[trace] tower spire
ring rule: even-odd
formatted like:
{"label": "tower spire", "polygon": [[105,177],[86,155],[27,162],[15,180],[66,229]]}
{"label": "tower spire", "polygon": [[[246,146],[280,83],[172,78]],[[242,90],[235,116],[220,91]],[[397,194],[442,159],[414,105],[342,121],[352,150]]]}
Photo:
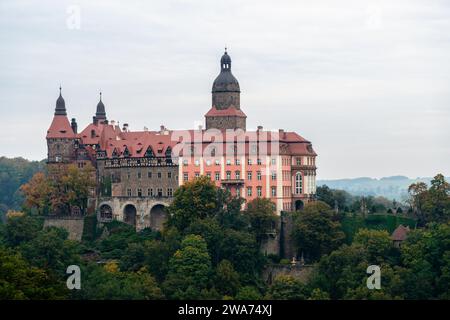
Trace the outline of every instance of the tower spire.
{"label": "tower spire", "polygon": [[99,101],[97,105],[95,117],[95,119],[99,121],[103,121],[106,120],[106,114],[105,107],[102,101],[102,93],[100,90],[99,95]]}
{"label": "tower spire", "polygon": [[58,98],[56,102],[56,106],[54,115],[61,115],[66,116],[67,114],[65,106],[65,101],[63,97],[62,96],[62,89],[60,84],[59,89],[60,93]]}

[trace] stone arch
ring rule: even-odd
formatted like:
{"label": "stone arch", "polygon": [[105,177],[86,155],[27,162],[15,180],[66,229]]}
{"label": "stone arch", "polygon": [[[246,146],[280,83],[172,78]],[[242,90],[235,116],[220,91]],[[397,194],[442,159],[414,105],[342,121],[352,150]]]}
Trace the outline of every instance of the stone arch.
{"label": "stone arch", "polygon": [[303,209],[304,207],[304,202],[301,200],[296,200],[295,203],[295,211],[299,211]]}
{"label": "stone arch", "polygon": [[111,205],[107,203],[104,203],[100,205],[99,210],[99,220],[102,221],[111,221],[113,218],[113,210]]}
{"label": "stone arch", "polygon": [[162,230],[164,222],[165,222],[167,218],[167,214],[165,205],[160,203],[158,203],[153,206],[150,211],[150,227],[155,230]]}
{"label": "stone arch", "polygon": [[129,204],[131,203],[124,205],[123,214],[123,221],[128,224],[135,226],[136,226],[136,220],[137,210],[134,204]]}

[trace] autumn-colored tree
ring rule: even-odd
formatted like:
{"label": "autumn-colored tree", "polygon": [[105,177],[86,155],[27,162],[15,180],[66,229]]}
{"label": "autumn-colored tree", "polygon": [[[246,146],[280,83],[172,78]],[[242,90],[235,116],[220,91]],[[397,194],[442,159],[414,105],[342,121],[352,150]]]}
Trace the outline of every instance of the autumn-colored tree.
{"label": "autumn-colored tree", "polygon": [[29,209],[36,209],[38,214],[45,215],[49,213],[57,214],[70,212],[70,206],[79,206],[82,210],[86,208],[87,204],[87,200],[92,190],[95,186],[95,172],[93,166],[88,164],[81,169],[74,165],[69,165],[53,166],[49,168],[49,173],[47,176],[40,172],[35,174],[30,181],[22,186],[21,190],[25,197],[24,206]]}
{"label": "autumn-colored tree", "polygon": [[20,189],[25,197],[24,206],[29,209],[33,208],[37,210],[38,214],[44,215],[48,213],[51,207],[51,198],[54,191],[53,186],[48,178],[42,172],[38,172],[33,176],[29,182],[21,186]]}

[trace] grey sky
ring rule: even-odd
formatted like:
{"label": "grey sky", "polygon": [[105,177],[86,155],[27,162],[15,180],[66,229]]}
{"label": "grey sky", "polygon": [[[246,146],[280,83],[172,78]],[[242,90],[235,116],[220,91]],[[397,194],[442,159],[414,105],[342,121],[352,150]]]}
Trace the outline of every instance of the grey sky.
{"label": "grey sky", "polygon": [[[0,0],[0,79],[1,155],[43,159],[46,155],[45,133],[51,121],[60,82],[70,118],[76,117],[80,128],[92,121],[101,88],[108,118],[129,123],[132,130],[140,130],[145,126],[152,130],[163,124],[172,129],[192,128],[204,120],[203,116],[211,106],[211,85],[219,70],[219,60],[226,43],[233,62],[232,69],[241,86],[241,107],[247,115],[248,129],[261,125],[268,129],[296,131],[312,142],[318,154],[318,179],[365,176],[376,177],[401,174],[412,177],[433,175],[437,172],[450,175],[450,2],[443,0],[347,1],[241,1],[50,1]],[[80,29],[69,29],[67,25],[71,5],[78,5],[81,11]]]}

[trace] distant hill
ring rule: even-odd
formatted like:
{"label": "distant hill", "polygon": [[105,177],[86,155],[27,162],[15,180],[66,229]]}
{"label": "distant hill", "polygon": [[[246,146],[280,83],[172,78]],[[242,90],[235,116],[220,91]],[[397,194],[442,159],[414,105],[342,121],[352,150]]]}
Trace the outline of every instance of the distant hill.
{"label": "distant hill", "polygon": [[17,158],[12,158],[0,157],[0,220],[2,219],[5,212],[9,209],[20,209],[20,206],[23,200],[18,188],[30,179],[36,172],[44,170],[45,166],[45,160],[39,161],[30,161],[19,157]]}
{"label": "distant hill", "polygon": [[[411,179],[405,176],[392,176],[388,177],[384,177],[380,179],[365,177],[350,179],[324,180],[317,180],[317,186],[326,185],[331,188],[344,190],[354,195],[364,195],[383,196],[389,199],[394,199],[401,201],[405,199],[407,195],[407,189],[412,183],[419,182],[424,182],[430,185],[431,177],[427,177]],[[446,181],[450,180],[447,176]]]}

